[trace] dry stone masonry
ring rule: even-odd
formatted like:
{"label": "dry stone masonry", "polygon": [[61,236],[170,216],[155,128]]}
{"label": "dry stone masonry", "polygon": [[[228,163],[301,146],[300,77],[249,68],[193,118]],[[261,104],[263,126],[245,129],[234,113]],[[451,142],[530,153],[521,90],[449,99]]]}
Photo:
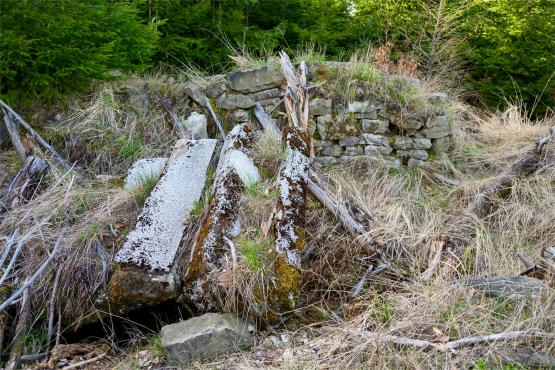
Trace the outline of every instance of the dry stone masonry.
{"label": "dry stone masonry", "polygon": [[[339,163],[344,160],[359,156],[381,156],[396,166],[402,165],[428,167],[431,159],[438,153],[448,151],[451,140],[451,117],[447,114],[446,109],[435,110],[429,113],[411,116],[387,106],[377,98],[340,103],[340,99],[319,97],[317,93],[310,103],[309,112],[315,152],[315,161],[325,165]],[[201,89],[209,98],[220,114],[235,124],[252,121],[251,109],[258,103],[274,118],[279,122],[285,117],[285,110],[282,99],[285,86],[281,72],[278,67],[265,66],[259,68],[240,70],[224,75],[213,76]],[[437,107],[447,106],[447,94],[439,92],[426,94],[427,101]],[[420,94],[420,80],[395,76],[396,83],[404,84]],[[347,68],[349,63],[328,63],[326,68]],[[184,92],[198,91],[198,86],[188,86]],[[314,84],[318,84],[318,78],[316,73]]]}

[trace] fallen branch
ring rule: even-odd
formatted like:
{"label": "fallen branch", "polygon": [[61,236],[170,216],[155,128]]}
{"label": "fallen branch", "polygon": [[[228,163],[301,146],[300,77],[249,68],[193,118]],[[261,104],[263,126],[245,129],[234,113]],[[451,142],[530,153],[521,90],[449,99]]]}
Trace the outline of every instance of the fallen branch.
{"label": "fallen branch", "polygon": [[20,288],[15,291],[12,295],[1,304],[0,305],[0,313],[22,294],[40,277],[46,268],[54,258],[58,251],[64,234],[64,230],[63,230],[59,235],[54,247],[52,251],[48,257],[43,263],[35,272],[35,273],[24,282]]}
{"label": "fallen branch", "polygon": [[382,335],[378,333],[370,332],[364,332],[363,336],[368,339],[376,340],[382,342],[390,342],[395,344],[404,345],[425,349],[426,348],[431,348],[440,351],[454,350],[461,347],[483,343],[487,343],[517,339],[539,339],[544,338],[555,339],[555,334],[552,334],[541,331],[513,331],[480,336],[474,336],[452,341],[445,343],[436,343],[427,341],[392,335]]}
{"label": "fallen branch", "polygon": [[[473,201],[469,203],[465,210],[459,211],[454,215],[450,215],[444,224],[452,225],[444,235],[435,238],[445,243],[443,250],[450,253],[456,258],[460,260],[464,252],[464,246],[468,244],[468,240],[474,236],[477,220],[484,217],[490,213],[496,198],[506,196],[517,179],[529,176],[541,168],[549,160],[553,160],[553,158],[546,150],[547,144],[553,140],[555,133],[555,128],[550,129],[550,135],[537,141],[533,149],[529,150],[518,159],[505,168],[503,172],[484,186],[476,196]],[[425,272],[425,277],[431,277],[435,269],[440,263],[435,257],[432,261],[433,265],[429,267]],[[445,265],[452,265],[448,263]]]}
{"label": "fallen branch", "polygon": [[197,86],[193,84],[189,84],[185,89],[185,93],[192,99],[202,106],[206,107],[209,111],[218,129],[222,139],[223,140],[227,139],[225,133],[219,119],[214,110],[208,98]]}
{"label": "fallen branch", "polygon": [[98,361],[105,357],[108,353],[103,353],[99,355],[90,359],[84,360],[68,366],[62,368],[62,370],[69,370],[79,368],[90,364]]}
{"label": "fallen branch", "polygon": [[162,104],[170,116],[174,127],[180,139],[185,139],[189,138],[187,134],[187,131],[184,125],[179,118],[174,108],[171,104],[168,98],[162,95],[159,98]]}
{"label": "fallen branch", "polygon": [[254,111],[255,115],[259,121],[262,126],[264,131],[268,133],[279,141],[280,139],[280,132],[275,122],[268,115],[264,110],[262,106],[258,103],[256,103]]}
{"label": "fallen branch", "polygon": [[67,171],[72,171],[72,166],[60,156],[60,154],[50,145],[19,115],[8,105],[4,101],[0,99],[0,103],[14,118],[18,120],[21,125],[27,130],[33,139],[34,139],[47,150],[51,153],[58,163]]}
{"label": "fallen branch", "polygon": [[5,368],[7,370],[14,370],[18,368],[24,345],[26,335],[29,323],[31,306],[30,301],[30,295],[29,291],[26,287],[23,292],[23,299],[21,304],[21,308],[19,312],[19,319],[16,326],[14,338],[13,338],[10,352],[10,356]]}

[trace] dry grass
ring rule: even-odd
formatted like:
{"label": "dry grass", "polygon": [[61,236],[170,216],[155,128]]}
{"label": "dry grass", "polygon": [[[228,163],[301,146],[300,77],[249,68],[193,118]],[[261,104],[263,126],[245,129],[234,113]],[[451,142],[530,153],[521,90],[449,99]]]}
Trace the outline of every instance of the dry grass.
{"label": "dry grass", "polygon": [[[303,282],[304,306],[296,310],[294,316],[277,334],[287,334],[293,338],[289,351],[265,344],[248,353],[233,355],[216,361],[194,364],[199,368],[372,368],[486,368],[517,360],[515,353],[555,356],[555,343],[547,338],[535,340],[515,340],[465,347],[452,352],[419,349],[379,341],[368,336],[369,332],[441,343],[466,337],[516,330],[541,330],[548,333],[555,332],[555,293],[551,288],[538,298],[489,298],[457,281],[470,277],[515,276],[523,270],[516,253],[522,253],[533,261],[544,247],[552,247],[555,239],[555,166],[550,163],[533,175],[515,183],[508,198],[497,200],[494,212],[477,223],[475,236],[468,247],[471,252],[447,276],[442,269],[430,280],[424,281],[420,276],[428,265],[432,249],[431,240],[446,230],[445,220],[470,201],[481,185],[516,158],[534,146],[535,140],[546,135],[553,122],[553,117],[531,123],[516,107],[503,114],[489,116],[478,122],[458,127],[454,152],[437,161],[437,170],[461,181],[460,185],[437,185],[421,170],[409,171],[392,169],[385,163],[368,160],[355,161],[348,167],[338,167],[330,171],[342,195],[354,197],[374,216],[372,233],[385,250],[385,258],[392,266],[392,270],[368,282],[357,298],[350,292],[366,269],[372,249],[357,242],[340,227],[329,213],[316,203],[309,201],[308,238],[303,264],[305,269]],[[470,155],[469,148],[483,148]],[[302,322],[315,324],[297,327]]]}

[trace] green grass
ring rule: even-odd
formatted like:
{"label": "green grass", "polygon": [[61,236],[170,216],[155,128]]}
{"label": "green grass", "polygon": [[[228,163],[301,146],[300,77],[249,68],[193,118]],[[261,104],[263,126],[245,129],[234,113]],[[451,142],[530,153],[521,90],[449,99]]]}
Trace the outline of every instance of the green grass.
{"label": "green grass", "polygon": [[269,242],[266,240],[260,241],[260,242],[244,238],[238,238],[235,242],[239,253],[242,257],[246,264],[249,269],[253,271],[257,271],[264,270],[266,266],[266,255],[269,249]]}
{"label": "green grass", "polygon": [[148,176],[141,179],[137,185],[130,190],[130,194],[131,193],[137,205],[142,206],[150,194],[153,189],[156,185],[158,181],[158,176]]}
{"label": "green grass", "polygon": [[118,137],[116,144],[117,144],[118,156],[123,159],[127,159],[134,158],[140,151],[143,145],[143,140],[141,136],[136,135],[128,138],[122,136]]}

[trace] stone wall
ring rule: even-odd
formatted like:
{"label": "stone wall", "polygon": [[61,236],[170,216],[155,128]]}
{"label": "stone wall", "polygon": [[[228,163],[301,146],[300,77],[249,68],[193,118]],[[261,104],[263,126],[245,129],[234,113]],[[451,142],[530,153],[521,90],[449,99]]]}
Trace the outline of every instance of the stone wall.
{"label": "stone wall", "polygon": [[[318,92],[310,103],[309,112],[315,150],[315,160],[322,164],[334,164],[346,158],[365,155],[382,156],[395,165],[426,166],[435,153],[448,151],[451,139],[451,120],[446,111],[448,96],[444,93],[422,93],[419,80],[395,76],[396,80],[407,84],[415,93],[423,94],[427,102],[440,109],[433,109],[428,113],[411,115],[410,112],[401,112],[382,102],[377,97],[364,100],[356,99],[346,103],[340,99],[318,97]],[[248,112],[258,103],[281,124],[285,124],[285,109],[282,101],[284,84],[283,78],[278,68],[271,66],[265,66],[260,68],[235,71],[225,75],[213,76],[202,88],[225,121],[235,123],[248,121],[253,116]]]}

